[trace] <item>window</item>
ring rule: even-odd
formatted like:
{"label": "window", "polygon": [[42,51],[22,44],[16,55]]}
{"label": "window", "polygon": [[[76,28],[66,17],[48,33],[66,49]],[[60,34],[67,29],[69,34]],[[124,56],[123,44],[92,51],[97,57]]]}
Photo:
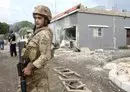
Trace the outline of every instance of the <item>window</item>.
{"label": "window", "polygon": [[110,27],[106,25],[88,25],[89,28],[92,28],[94,38],[95,37],[103,37],[103,31],[104,29]]}
{"label": "window", "polygon": [[102,36],[102,33],[101,28],[98,28],[98,36]]}
{"label": "window", "polygon": [[65,31],[65,39],[70,40],[76,40],[76,26],[72,26],[74,27],[66,28]]}
{"label": "window", "polygon": [[93,36],[96,37],[102,37],[103,35],[103,28],[99,27],[100,28],[93,28]]}

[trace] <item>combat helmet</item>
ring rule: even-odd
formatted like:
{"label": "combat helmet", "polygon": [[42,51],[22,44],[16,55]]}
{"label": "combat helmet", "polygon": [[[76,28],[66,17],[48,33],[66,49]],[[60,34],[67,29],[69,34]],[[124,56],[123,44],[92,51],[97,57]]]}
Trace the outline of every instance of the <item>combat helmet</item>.
{"label": "combat helmet", "polygon": [[43,15],[47,17],[50,22],[52,18],[52,15],[50,10],[47,6],[41,5],[39,5],[34,8],[33,17],[36,13],[37,14]]}

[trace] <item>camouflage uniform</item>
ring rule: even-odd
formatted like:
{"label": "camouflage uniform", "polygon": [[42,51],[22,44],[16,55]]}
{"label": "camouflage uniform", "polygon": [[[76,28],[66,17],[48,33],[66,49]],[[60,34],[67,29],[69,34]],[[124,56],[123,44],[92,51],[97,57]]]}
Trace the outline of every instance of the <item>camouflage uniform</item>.
{"label": "camouflage uniform", "polygon": [[[29,58],[32,63],[36,68],[32,70],[33,72],[31,76],[27,76],[26,78],[27,88],[27,92],[49,92],[48,74],[48,68],[49,70],[48,63],[51,59],[52,58],[51,53],[51,49],[52,39],[53,37],[51,29],[47,27],[41,27],[43,28],[36,29],[34,33],[30,38],[27,45],[25,50],[23,54],[22,52],[22,57],[25,58]],[[21,89],[20,84],[17,92],[21,92]]]}
{"label": "camouflage uniform", "polygon": [[[33,34],[31,38],[30,36],[30,39],[26,48],[26,50],[24,54],[25,57],[29,57],[31,62],[32,62],[34,66],[38,68],[37,69],[35,68],[33,71],[32,75],[26,78],[28,79],[26,79],[27,85],[27,92],[49,92],[48,89],[49,91],[48,76],[48,69],[47,64],[51,58],[51,49],[52,37],[52,33],[50,29],[46,27],[42,27],[44,28],[41,28],[35,31],[34,36]],[[17,92],[22,92],[20,91],[19,91]],[[20,88],[19,90],[21,90]]]}

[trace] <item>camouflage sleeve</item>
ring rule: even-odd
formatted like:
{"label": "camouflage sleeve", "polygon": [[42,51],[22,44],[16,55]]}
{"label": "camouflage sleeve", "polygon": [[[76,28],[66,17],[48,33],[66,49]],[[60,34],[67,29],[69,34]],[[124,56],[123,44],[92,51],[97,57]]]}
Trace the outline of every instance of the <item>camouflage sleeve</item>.
{"label": "camouflage sleeve", "polygon": [[42,34],[42,35],[39,42],[39,49],[41,54],[38,59],[33,62],[33,65],[38,68],[42,67],[46,62],[47,61],[50,59],[50,53],[49,55],[47,51],[49,51],[47,49],[50,43],[50,38],[47,38],[45,34]]}

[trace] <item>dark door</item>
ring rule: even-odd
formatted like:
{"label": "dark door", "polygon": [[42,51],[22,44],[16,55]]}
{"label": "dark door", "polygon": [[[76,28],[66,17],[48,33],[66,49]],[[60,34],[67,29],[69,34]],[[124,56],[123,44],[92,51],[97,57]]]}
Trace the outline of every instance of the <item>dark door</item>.
{"label": "dark door", "polygon": [[130,29],[126,29],[126,44],[129,45],[130,45]]}

